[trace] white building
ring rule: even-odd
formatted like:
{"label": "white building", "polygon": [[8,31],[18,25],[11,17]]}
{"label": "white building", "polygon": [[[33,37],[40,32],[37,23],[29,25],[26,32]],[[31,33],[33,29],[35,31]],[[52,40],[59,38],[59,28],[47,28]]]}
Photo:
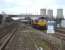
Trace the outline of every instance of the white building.
{"label": "white building", "polygon": [[64,18],[63,15],[63,9],[57,9],[57,18]]}
{"label": "white building", "polygon": [[64,28],[65,28],[65,19],[61,21],[61,27]]}
{"label": "white building", "polygon": [[40,15],[43,15],[45,18],[46,14],[46,9],[40,9]]}
{"label": "white building", "polygon": [[55,21],[48,21],[47,32],[48,33],[55,33],[55,28],[54,27]]}
{"label": "white building", "polygon": [[50,18],[53,18],[53,10],[51,9],[50,8],[47,12],[47,16]]}

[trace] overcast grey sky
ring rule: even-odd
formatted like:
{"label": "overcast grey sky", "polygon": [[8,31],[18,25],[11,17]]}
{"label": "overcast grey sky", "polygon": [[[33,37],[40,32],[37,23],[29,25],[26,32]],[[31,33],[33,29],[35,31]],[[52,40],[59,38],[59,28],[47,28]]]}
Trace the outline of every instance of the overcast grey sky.
{"label": "overcast grey sky", "polygon": [[[0,12],[3,11],[7,12],[9,14],[20,14],[25,13],[36,14],[40,14],[40,10],[41,8],[52,9],[54,10],[54,16],[56,13],[56,9],[59,8],[63,8],[64,10],[65,11],[65,0],[0,0]],[[64,11],[64,15],[65,13]]]}

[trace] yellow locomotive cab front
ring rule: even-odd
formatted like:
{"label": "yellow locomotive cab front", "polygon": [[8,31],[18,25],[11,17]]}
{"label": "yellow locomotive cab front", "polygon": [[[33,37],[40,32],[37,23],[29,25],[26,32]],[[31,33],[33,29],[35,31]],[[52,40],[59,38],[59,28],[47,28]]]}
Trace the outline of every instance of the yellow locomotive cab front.
{"label": "yellow locomotive cab front", "polygon": [[47,29],[47,23],[46,19],[37,19],[39,20],[34,20],[33,23],[33,28],[38,29],[36,30],[46,31]]}
{"label": "yellow locomotive cab front", "polygon": [[46,24],[48,23],[44,20],[39,20],[37,24],[37,25],[42,26],[48,25]]}

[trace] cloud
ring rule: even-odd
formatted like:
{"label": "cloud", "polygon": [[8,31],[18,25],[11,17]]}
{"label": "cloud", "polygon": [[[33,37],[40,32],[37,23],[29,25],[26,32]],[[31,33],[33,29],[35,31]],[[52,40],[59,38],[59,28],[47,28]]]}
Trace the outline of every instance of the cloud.
{"label": "cloud", "polygon": [[33,2],[33,6],[40,8],[48,8],[52,3],[53,5],[53,1],[55,0],[36,0]]}
{"label": "cloud", "polygon": [[[64,5],[65,5],[64,1],[65,3],[65,0],[61,1],[63,0],[0,0],[0,11],[4,11],[8,13],[29,13],[36,14],[40,14],[40,10],[41,8],[52,9],[54,10],[54,16],[56,14],[56,10],[57,8],[61,8],[65,9]],[[64,9],[64,11],[65,11],[65,10]]]}
{"label": "cloud", "polygon": [[65,0],[56,0],[56,4],[62,6],[64,6],[65,4]]}

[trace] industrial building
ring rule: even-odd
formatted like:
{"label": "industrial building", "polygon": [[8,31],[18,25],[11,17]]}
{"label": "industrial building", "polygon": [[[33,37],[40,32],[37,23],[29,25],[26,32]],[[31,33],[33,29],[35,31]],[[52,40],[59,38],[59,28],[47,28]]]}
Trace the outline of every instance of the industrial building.
{"label": "industrial building", "polygon": [[50,18],[53,18],[53,10],[51,9],[50,8],[47,12],[47,16]]}
{"label": "industrial building", "polygon": [[40,9],[40,15],[41,15],[45,17],[46,15],[46,9]]}
{"label": "industrial building", "polygon": [[57,18],[64,18],[63,15],[63,9],[57,9]]}

